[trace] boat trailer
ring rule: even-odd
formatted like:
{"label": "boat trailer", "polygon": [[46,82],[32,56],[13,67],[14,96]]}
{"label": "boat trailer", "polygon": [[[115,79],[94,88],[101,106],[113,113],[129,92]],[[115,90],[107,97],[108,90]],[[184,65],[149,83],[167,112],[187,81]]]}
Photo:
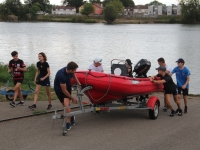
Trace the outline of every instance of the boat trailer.
{"label": "boat trailer", "polygon": [[[147,99],[146,97],[142,95],[143,99],[139,99],[141,95],[128,96],[127,99],[124,99],[116,101],[111,101],[107,103],[101,104],[90,104],[88,109],[84,107],[88,107],[88,104],[84,103],[82,100],[82,96],[84,96],[84,92],[88,90],[92,89],[92,86],[86,86],[85,88],[81,89],[78,88],[78,86],[74,86],[73,89],[78,92],[77,93],[79,108],[79,110],[76,110],[69,113],[66,112],[66,108],[71,107],[71,106],[66,107],[62,108],[64,109],[64,111],[63,115],[58,114],[56,109],[52,118],[53,120],[54,118],[53,125],[56,118],[57,119],[63,119],[63,131],[62,135],[64,136],[67,134],[66,123],[66,117],[74,116],[79,114],[83,114],[89,112],[98,113],[104,111],[110,112],[112,110],[129,110],[136,109],[149,110],[149,115],[150,119],[155,119],[158,117],[159,113],[160,102],[157,96],[151,96],[151,97]],[[136,98],[136,102],[129,101],[129,100],[134,98],[135,96]]]}

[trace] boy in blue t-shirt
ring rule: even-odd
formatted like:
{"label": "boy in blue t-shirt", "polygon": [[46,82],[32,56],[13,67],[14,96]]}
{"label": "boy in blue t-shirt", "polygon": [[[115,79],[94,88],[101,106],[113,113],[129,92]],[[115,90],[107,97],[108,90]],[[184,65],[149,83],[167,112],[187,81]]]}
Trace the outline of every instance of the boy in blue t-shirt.
{"label": "boy in blue t-shirt", "polygon": [[177,86],[178,90],[178,96],[180,101],[180,96],[182,91],[185,105],[184,113],[187,113],[188,112],[187,103],[188,105],[188,101],[187,94],[188,96],[189,87],[190,75],[191,75],[189,70],[188,68],[184,66],[185,62],[182,58],[180,58],[176,61],[177,63],[177,67],[176,67],[172,70],[172,74],[176,73]]}

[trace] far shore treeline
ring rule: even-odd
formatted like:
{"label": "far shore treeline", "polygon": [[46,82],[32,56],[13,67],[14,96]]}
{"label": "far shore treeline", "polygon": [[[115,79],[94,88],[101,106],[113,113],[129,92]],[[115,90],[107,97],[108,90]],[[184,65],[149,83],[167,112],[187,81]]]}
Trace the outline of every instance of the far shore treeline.
{"label": "far shore treeline", "polygon": [[[156,18],[138,18],[124,15],[124,8],[131,7],[135,6],[134,0],[102,0],[104,1],[96,0],[91,0],[87,1],[81,0],[63,0],[63,5],[67,5],[76,7],[76,15],[51,15],[52,8],[56,6],[50,4],[49,0],[25,0],[23,5],[20,0],[6,0],[2,3],[0,3],[0,21],[9,21],[13,20],[22,21],[35,21],[58,22],[73,22],[92,23],[105,22],[109,24],[114,23],[130,23],[134,24],[147,23],[175,23],[196,24],[200,24],[200,0],[179,0],[179,5],[181,5],[181,16],[160,16]],[[90,15],[94,10],[93,6],[89,3],[100,3],[101,1],[104,7],[103,15]],[[165,5],[160,2],[156,0],[152,0],[154,1],[149,1],[148,6],[153,5]],[[83,6],[82,12],[79,12],[79,6]],[[46,12],[42,15],[38,14],[39,11]]]}

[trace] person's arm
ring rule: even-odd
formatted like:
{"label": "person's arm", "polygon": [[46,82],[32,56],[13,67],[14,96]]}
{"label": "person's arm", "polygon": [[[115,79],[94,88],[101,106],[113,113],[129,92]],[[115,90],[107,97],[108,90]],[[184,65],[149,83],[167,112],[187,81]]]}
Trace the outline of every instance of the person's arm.
{"label": "person's arm", "polygon": [[185,83],[182,87],[182,89],[185,89],[188,84],[190,80],[190,76],[187,76],[187,79]]}
{"label": "person's arm", "polygon": [[9,62],[8,67],[8,73],[12,72],[11,71],[11,62]]}
{"label": "person's arm", "polygon": [[17,67],[17,70],[25,72],[26,71],[27,71],[26,65],[25,65],[23,61],[22,61],[19,67]]}
{"label": "person's arm", "polygon": [[11,71],[11,69],[8,65],[8,73],[12,72]]}
{"label": "person's arm", "polygon": [[81,85],[78,79],[75,74],[75,72],[73,76],[73,77],[76,82],[80,87]]}
{"label": "person's arm", "polygon": [[67,97],[71,99],[73,103],[77,103],[77,100],[71,96],[69,92],[68,92],[66,88],[66,84],[60,84],[60,86],[62,90],[62,91]]}
{"label": "person's arm", "polygon": [[153,83],[160,84],[162,84],[166,82],[163,78],[163,80],[156,80],[150,79]]}
{"label": "person's arm", "polygon": [[172,73],[168,70],[164,71],[169,74]]}
{"label": "person's arm", "polygon": [[36,72],[34,80],[35,85],[36,83],[36,82],[39,72],[38,68],[36,68]]}
{"label": "person's arm", "polygon": [[45,76],[39,80],[44,81],[48,76],[49,78],[50,72],[50,68],[47,68],[47,72],[46,76]]}

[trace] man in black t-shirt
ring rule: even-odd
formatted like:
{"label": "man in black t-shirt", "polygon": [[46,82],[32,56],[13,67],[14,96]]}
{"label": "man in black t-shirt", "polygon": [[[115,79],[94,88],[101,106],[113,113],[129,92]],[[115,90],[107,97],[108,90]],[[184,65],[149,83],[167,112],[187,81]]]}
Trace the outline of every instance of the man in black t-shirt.
{"label": "man in black t-shirt", "polygon": [[182,116],[182,111],[180,105],[180,101],[179,101],[176,89],[176,86],[172,79],[170,75],[166,73],[166,67],[162,66],[159,67],[155,69],[158,70],[158,75],[156,76],[161,78],[161,80],[154,80],[154,76],[149,78],[151,79],[150,80],[154,83],[158,84],[162,84],[164,85],[165,97],[166,102],[168,107],[170,108],[171,112],[170,117],[174,116],[175,112],[172,107],[171,103],[170,105],[170,100],[171,94],[173,94],[174,100],[178,107],[177,111],[176,112],[179,116]]}
{"label": "man in black t-shirt", "polygon": [[11,54],[11,55],[13,58],[14,59],[10,60],[8,67],[8,73],[10,73],[13,77],[15,87],[14,88],[14,98],[12,102],[9,104],[14,107],[16,106],[16,102],[15,104],[16,99],[18,96],[18,94],[20,98],[20,102],[17,105],[24,105],[23,96],[22,97],[21,86],[20,88],[22,81],[23,83],[24,75],[24,71],[28,70],[26,69],[26,65],[24,64],[23,60],[19,59],[18,57],[18,53],[15,51],[14,50]]}

